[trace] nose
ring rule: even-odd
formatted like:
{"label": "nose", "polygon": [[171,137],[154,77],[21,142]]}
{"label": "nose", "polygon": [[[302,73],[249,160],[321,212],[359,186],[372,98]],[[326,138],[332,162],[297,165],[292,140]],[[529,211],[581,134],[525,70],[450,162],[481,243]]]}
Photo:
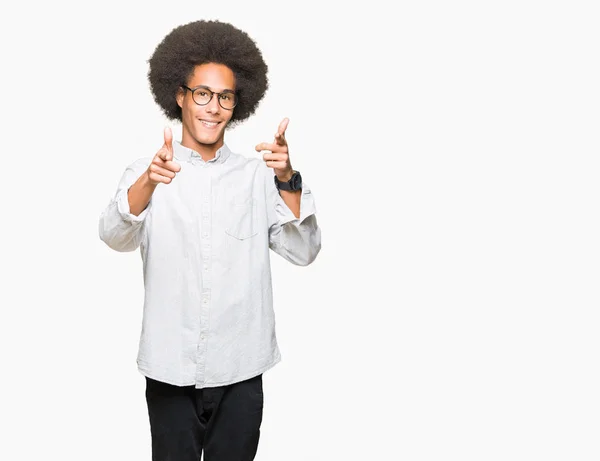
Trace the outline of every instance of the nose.
{"label": "nose", "polygon": [[211,99],[207,105],[205,106],[207,112],[216,114],[220,112],[220,106],[218,100],[218,96],[217,94],[213,94]]}

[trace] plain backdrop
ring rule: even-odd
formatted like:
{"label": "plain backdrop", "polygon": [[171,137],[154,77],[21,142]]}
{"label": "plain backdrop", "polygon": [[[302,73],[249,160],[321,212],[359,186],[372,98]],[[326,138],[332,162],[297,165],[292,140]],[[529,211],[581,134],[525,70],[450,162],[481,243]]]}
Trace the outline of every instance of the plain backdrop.
{"label": "plain backdrop", "polygon": [[600,460],[599,281],[599,128],[600,115],[599,14],[593,1],[373,2],[66,2],[13,2],[0,13],[2,143],[1,147],[0,416],[0,460],[150,460],[150,439],[143,380],[135,365],[144,302],[140,252],[114,253],[98,237],[98,218],[112,197],[124,168],[136,158],[153,155],[161,146],[163,127],[171,126],[178,140],[182,127],[165,119],[151,97],[147,81],[147,60],[163,37],[176,26],[198,19],[221,19],[247,31],[256,40],[269,66],[270,87],[253,118],[228,132],[225,139],[233,151],[256,157],[255,144],[271,140],[280,121],[287,116],[291,160],[314,192],[324,249],[312,266],[296,267],[272,254],[277,335],[284,360],[264,375],[265,409],[257,461],[399,460],[414,461]]}

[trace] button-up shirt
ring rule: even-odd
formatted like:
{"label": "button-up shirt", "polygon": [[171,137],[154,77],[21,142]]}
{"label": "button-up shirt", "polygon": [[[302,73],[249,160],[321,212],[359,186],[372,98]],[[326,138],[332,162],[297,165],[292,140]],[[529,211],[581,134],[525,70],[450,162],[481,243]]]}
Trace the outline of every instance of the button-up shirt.
{"label": "button-up shirt", "polygon": [[280,196],[274,182],[274,171],[261,160],[232,153],[226,144],[218,150],[214,158],[205,162],[198,153],[173,141],[174,158],[182,167],[170,184],[158,184],[147,207],[137,216],[130,212],[128,190],[150,165],[152,157],[138,159],[126,168],[115,195],[99,218],[99,237],[112,249],[123,252],[140,249],[143,265],[144,289],[144,309],[137,361],[139,371],[150,378],[179,386],[191,385],[200,388],[231,384],[263,373],[281,360],[276,337],[269,249],[296,265],[304,266],[312,263],[321,249],[321,231],[317,224],[314,200],[307,183],[302,185],[300,217],[296,218]]}

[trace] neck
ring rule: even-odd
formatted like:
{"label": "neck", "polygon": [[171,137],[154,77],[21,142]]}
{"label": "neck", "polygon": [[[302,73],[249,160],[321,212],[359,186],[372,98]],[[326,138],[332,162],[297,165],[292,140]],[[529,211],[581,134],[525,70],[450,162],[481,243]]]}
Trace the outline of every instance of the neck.
{"label": "neck", "polygon": [[224,141],[223,137],[219,138],[216,142],[212,144],[208,144],[200,143],[195,139],[188,133],[184,131],[182,134],[182,138],[181,145],[185,147],[189,148],[193,150],[199,154],[205,162],[215,158],[217,150],[224,145]]}

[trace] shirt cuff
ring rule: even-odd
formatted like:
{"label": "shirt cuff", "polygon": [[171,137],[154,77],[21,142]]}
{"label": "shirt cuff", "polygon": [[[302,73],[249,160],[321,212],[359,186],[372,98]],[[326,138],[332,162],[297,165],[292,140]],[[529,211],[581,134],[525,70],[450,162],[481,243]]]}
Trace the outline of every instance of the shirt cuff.
{"label": "shirt cuff", "polygon": [[303,221],[310,216],[316,214],[316,209],[313,196],[307,184],[303,182],[301,195],[300,208],[300,217],[298,218],[295,216],[286,204],[282,197],[277,193],[275,209],[280,224],[283,225],[291,222],[295,222],[295,224],[302,224]]}
{"label": "shirt cuff", "polygon": [[131,213],[129,204],[128,199],[128,189],[123,189],[119,191],[117,198],[117,208],[123,220],[129,222],[142,222],[146,217],[151,207],[152,198],[144,210],[137,216]]}

